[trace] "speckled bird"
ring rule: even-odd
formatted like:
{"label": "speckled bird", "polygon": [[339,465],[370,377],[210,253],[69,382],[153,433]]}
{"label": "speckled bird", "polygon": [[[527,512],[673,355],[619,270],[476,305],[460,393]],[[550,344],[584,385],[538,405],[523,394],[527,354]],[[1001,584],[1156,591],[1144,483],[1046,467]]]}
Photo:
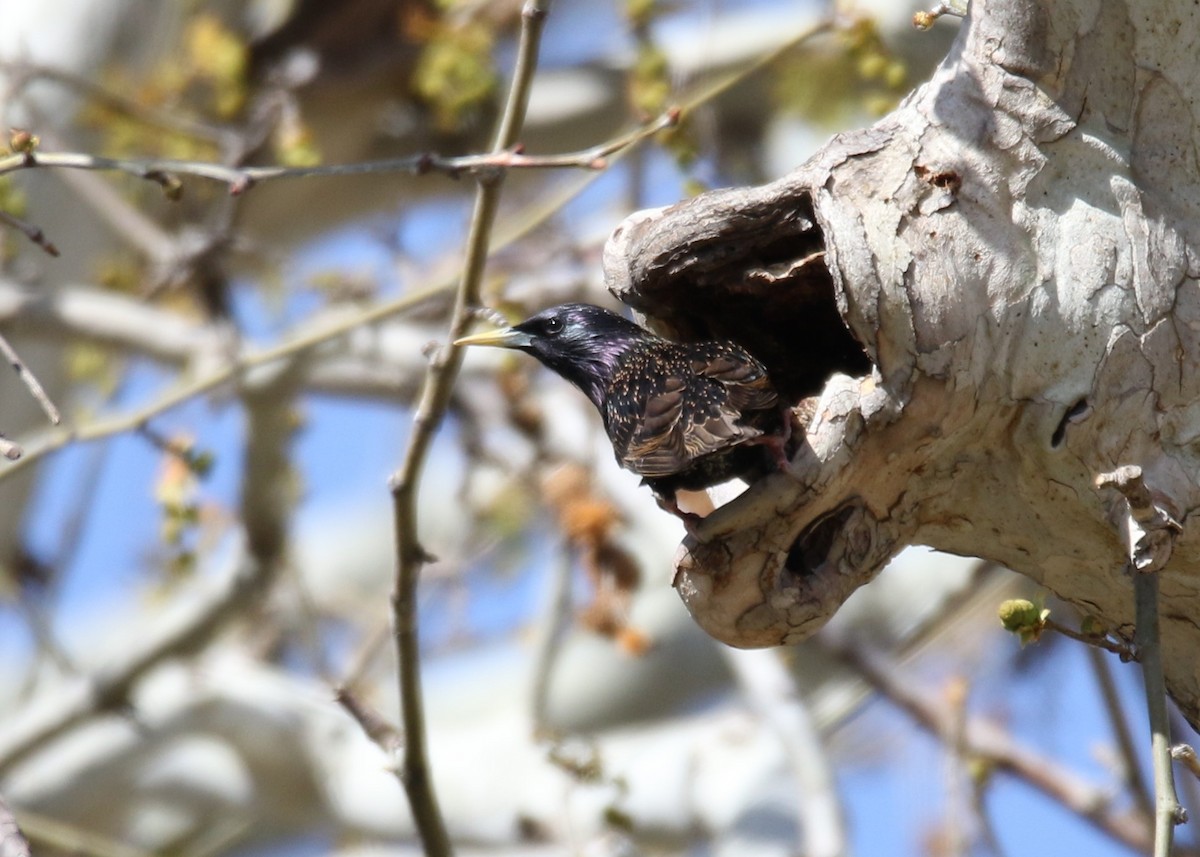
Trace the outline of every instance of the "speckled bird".
{"label": "speckled bird", "polygon": [[699,490],[732,478],[752,479],[786,466],[785,446],[791,432],[791,414],[771,384],[763,365],[742,347],[730,341],[675,342],[663,338],[607,310],[589,304],[569,303],[543,311],[513,327],[460,338],[454,345],[484,345],[524,350],[584,392],[599,410],[619,464],[637,474],[653,489],[664,507],[688,520],[675,503],[676,490]]}

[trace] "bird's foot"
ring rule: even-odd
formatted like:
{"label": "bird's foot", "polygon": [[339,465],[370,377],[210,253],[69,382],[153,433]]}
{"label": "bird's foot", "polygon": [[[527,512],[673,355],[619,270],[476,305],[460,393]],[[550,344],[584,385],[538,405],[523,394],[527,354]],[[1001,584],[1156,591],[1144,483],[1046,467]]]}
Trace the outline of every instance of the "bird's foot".
{"label": "bird's foot", "polygon": [[748,443],[762,446],[766,448],[777,470],[786,473],[791,473],[791,462],[789,456],[789,445],[792,435],[792,425],[790,419],[785,422],[783,431],[775,434],[763,435],[752,440]]}
{"label": "bird's foot", "polygon": [[788,452],[788,446],[791,436],[790,422],[787,429],[783,435],[774,437],[767,442],[767,446],[777,467],[780,472],[791,473],[791,462]]}
{"label": "bird's foot", "polygon": [[677,517],[683,524],[688,534],[694,536],[697,528],[703,519],[701,515],[681,509],[674,496],[667,497],[656,493],[655,498],[659,507]]}

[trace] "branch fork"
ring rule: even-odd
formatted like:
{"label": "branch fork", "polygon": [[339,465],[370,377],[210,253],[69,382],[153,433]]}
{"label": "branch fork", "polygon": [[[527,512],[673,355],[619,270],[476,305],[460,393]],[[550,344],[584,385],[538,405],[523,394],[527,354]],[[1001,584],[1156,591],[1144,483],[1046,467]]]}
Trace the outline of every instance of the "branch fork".
{"label": "branch fork", "polygon": [[1176,540],[1183,530],[1181,525],[1166,507],[1165,502],[1157,502],[1144,480],[1142,468],[1136,465],[1126,465],[1096,477],[1095,484],[1097,488],[1118,490],[1126,502],[1126,510],[1120,528],[1126,541],[1130,566],[1135,572],[1152,573],[1163,570],[1170,559]]}

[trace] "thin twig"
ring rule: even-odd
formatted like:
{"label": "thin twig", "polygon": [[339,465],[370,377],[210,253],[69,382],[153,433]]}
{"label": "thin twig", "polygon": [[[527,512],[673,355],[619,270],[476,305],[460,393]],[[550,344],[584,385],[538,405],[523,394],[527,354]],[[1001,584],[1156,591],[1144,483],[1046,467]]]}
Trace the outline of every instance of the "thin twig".
{"label": "thin twig", "polygon": [[197,379],[187,381],[170,390],[152,403],[125,414],[103,419],[75,429],[56,431],[44,436],[16,463],[0,470],[0,481],[48,454],[75,442],[91,441],[134,430],[151,419],[231,382],[248,369],[298,356],[315,347],[359,328],[416,308],[445,295],[449,288],[448,283],[440,283],[428,288],[412,292],[359,313],[320,326],[312,332],[298,336],[287,342],[248,354]]}
{"label": "thin twig", "polygon": [[1093,646],[1087,646],[1085,650],[1098,685],[1122,761],[1123,776],[1137,806],[1148,818],[1153,814],[1154,808],[1150,790],[1142,773],[1139,755],[1106,656]]}
{"label": "thin twig", "polygon": [[[26,585],[21,584],[17,603],[25,622],[38,646],[38,653],[50,659],[62,674],[78,673],[79,669],[76,663],[56,637],[49,614],[37,595]],[[41,657],[30,661],[19,697],[26,697],[35,684],[41,663]]]}
{"label": "thin twig", "polygon": [[[402,720],[405,742],[401,777],[426,854],[436,857],[453,853],[433,788],[426,747],[417,627],[416,592],[420,571],[430,558],[418,540],[417,497],[422,471],[432,439],[445,414],[462,361],[462,350],[454,347],[442,347],[432,357],[403,463],[391,481],[396,538],[397,561],[393,609]],[[457,291],[449,333],[450,341],[465,335],[480,301],[481,285],[504,172],[497,170],[480,175],[468,237],[463,275]],[[494,151],[501,154],[515,145],[525,116],[548,0],[527,0],[522,12],[522,27],[512,85],[495,140]]]}
{"label": "thin twig", "polygon": [[212,125],[148,105],[100,85],[89,79],[60,69],[23,59],[9,61],[0,59],[0,73],[52,82],[81,93],[103,107],[126,116],[151,127],[204,140],[219,145],[237,132],[227,126]]}
{"label": "thin twig", "polygon": [[926,30],[932,27],[938,18],[944,16],[963,18],[967,13],[967,0],[951,0],[951,2],[939,2],[927,11],[919,11],[913,14],[913,26],[921,30]]}
{"label": "thin twig", "polygon": [[390,623],[387,619],[376,623],[359,645],[350,658],[343,677],[337,686],[352,688],[358,686],[390,635]]}
{"label": "thin twig", "polygon": [[571,625],[571,588],[573,572],[573,557],[569,546],[565,542],[560,548],[557,558],[549,570],[551,581],[544,615],[539,625],[538,637],[534,647],[534,659],[530,692],[533,729],[535,735],[543,735],[549,732],[549,691],[553,673],[562,653],[562,642]]}
{"label": "thin twig", "polygon": [[1134,655],[1133,649],[1124,643],[1102,635],[1091,635],[1075,630],[1048,617],[1044,621],[1045,628],[1087,645],[1091,649],[1102,649],[1118,655],[1123,661],[1131,660]]}
{"label": "thin twig", "polygon": [[50,256],[57,257],[61,254],[56,246],[48,239],[43,229],[33,224],[27,222],[0,208],[0,222],[20,232],[30,241],[41,248]]}
{"label": "thin twig", "polygon": [[305,167],[263,166],[237,167],[208,162],[168,159],[111,158],[88,153],[35,151],[0,157],[0,175],[27,169],[56,168],[119,172],[159,184],[168,196],[175,197],[182,191],[179,176],[185,175],[224,183],[235,196],[262,182],[273,180],[389,173],[406,173],[416,175],[439,173],[455,178],[467,175],[480,177],[499,171],[519,169],[571,169],[602,170],[608,166],[607,157],[677,122],[679,111],[671,110],[646,126],[599,145],[571,153],[544,155],[527,155],[517,147],[515,139],[507,146],[487,154],[449,156],[427,153],[405,157],[343,164],[327,164]]}
{"label": "thin twig", "polygon": [[358,724],[366,736],[372,740],[395,764],[405,744],[402,734],[394,725],[387,721],[379,711],[362,699],[347,685],[343,684],[335,688],[335,699]]}
{"label": "thin twig", "polygon": [[[211,392],[236,379],[247,369],[295,357],[356,330],[420,308],[445,297],[455,288],[457,278],[449,278],[422,289],[414,290],[396,298],[354,313],[340,316],[335,320],[317,324],[310,330],[277,345],[250,353],[205,375],[179,384],[148,404],[122,415],[117,415],[71,430],[58,430],[44,434],[31,442],[27,450],[19,443],[0,437],[0,452],[15,463],[0,469],[0,481],[47,456],[73,443],[93,441],[126,432],[197,397]],[[513,218],[509,231],[491,243],[493,253],[509,246],[546,222],[567,203],[591,184],[598,172],[565,189],[550,200],[533,205],[525,216]],[[632,145],[644,139],[639,137]]]}
{"label": "thin twig", "polygon": [[192,232],[174,233],[137,206],[133,198],[102,173],[76,170],[65,170],[60,172],[62,181],[91,212],[95,219],[110,229],[115,238],[127,244],[136,253],[144,257],[156,277],[161,277],[163,269],[174,270],[186,265],[189,260],[181,254],[182,244],[191,242]]}
{"label": "thin twig", "polygon": [[7,359],[14,370],[43,410],[52,424],[57,425],[61,423],[61,415],[38,380],[4,336],[0,333],[0,353]]}
{"label": "thin twig", "polygon": [[1162,667],[1158,612],[1159,575],[1155,572],[1143,573],[1130,569],[1134,582],[1136,613],[1135,639],[1143,674],[1151,734],[1151,748],[1155,787],[1155,813],[1154,857],[1170,857],[1175,825],[1186,821],[1186,813],[1179,803],[1176,796],[1170,749],[1170,732],[1166,701],[1166,689]]}
{"label": "thin twig", "polygon": [[1187,744],[1179,744],[1171,747],[1171,756],[1173,760],[1178,761],[1186,767],[1192,774],[1195,778],[1200,779],[1200,758],[1193,747]]}
{"label": "thin twig", "polygon": [[[181,383],[152,402],[123,415],[117,415],[71,431],[57,431],[35,439],[27,451],[22,444],[0,436],[0,454],[17,463],[0,468],[0,481],[75,442],[87,442],[123,433],[196,397],[207,394],[236,378],[244,369],[295,356],[353,331],[409,311],[444,296],[454,288],[454,281],[445,281],[325,324],[283,343],[243,357],[237,363],[224,366],[207,375]],[[806,41],[831,30],[833,22],[825,20],[801,32],[779,48],[687,99],[682,106],[668,111],[658,123],[670,122],[718,96]],[[491,243],[494,252],[510,245],[543,224],[593,182],[600,172],[595,172],[551,198],[531,206],[524,216],[511,219],[517,225]],[[651,136],[659,128],[657,124],[627,134],[588,152],[610,160],[628,153]]]}
{"label": "thin twig", "polygon": [[1135,645],[1142,668],[1151,734],[1151,751],[1154,774],[1155,801],[1153,857],[1167,857],[1171,851],[1175,826],[1186,821],[1186,812],[1180,804],[1175,789],[1170,750],[1170,731],[1159,629],[1159,574],[1167,565],[1182,526],[1155,496],[1145,481],[1142,468],[1136,465],[1124,465],[1111,472],[1101,474],[1094,480],[1097,488],[1116,489],[1124,499],[1126,509],[1123,525],[1128,554],[1126,570],[1133,577],[1136,618]]}
{"label": "thin twig", "polygon": [[[456,177],[463,175],[481,175],[512,169],[555,169],[576,168],[599,171],[608,167],[608,158],[677,123],[681,111],[672,107],[656,120],[601,144],[577,152],[549,155],[525,155],[515,142],[505,149],[486,154],[448,157],[427,153],[401,158],[345,164],[331,164],[308,167],[250,166],[167,159],[112,158],[77,152],[47,152],[32,148],[0,158],[0,174],[27,169],[46,168],[120,172],[158,184],[169,198],[178,199],[184,190],[179,175],[188,175],[225,183],[233,195],[239,195],[258,183],[270,180],[403,172],[418,175],[437,172]],[[112,208],[125,210],[118,223],[120,230],[153,255],[162,242],[152,225],[126,204],[119,201]],[[58,256],[60,252],[46,237],[41,228],[0,210],[0,221],[18,230],[51,255]]]}
{"label": "thin twig", "polygon": [[[1200,759],[1191,745],[1180,743],[1171,748],[1171,759],[1183,768],[1179,769],[1181,776],[1177,778],[1176,784],[1181,803],[1186,807],[1200,807]],[[1186,735],[1194,731],[1191,726],[1182,716],[1177,705],[1171,707],[1172,732],[1177,735]]]}
{"label": "thin twig", "polygon": [[994,857],[1005,857],[1005,852],[997,833],[995,824],[986,804],[987,784],[986,778],[980,777],[971,777],[971,808],[979,826],[979,843]]}
{"label": "thin twig", "polygon": [[[1144,852],[1150,847],[1150,837],[1139,815],[1132,813],[1118,815],[1106,790],[1088,783],[1072,772],[1045,757],[1044,753],[1024,746],[995,724],[976,718],[968,718],[964,730],[965,752],[981,760],[995,770],[1011,774],[1112,838],[1139,852]],[[917,725],[945,741],[951,740],[954,729],[953,716],[937,700],[937,695],[906,676],[900,675],[894,666],[862,648],[844,644],[826,644],[827,650],[861,677],[887,700],[911,717]]]}

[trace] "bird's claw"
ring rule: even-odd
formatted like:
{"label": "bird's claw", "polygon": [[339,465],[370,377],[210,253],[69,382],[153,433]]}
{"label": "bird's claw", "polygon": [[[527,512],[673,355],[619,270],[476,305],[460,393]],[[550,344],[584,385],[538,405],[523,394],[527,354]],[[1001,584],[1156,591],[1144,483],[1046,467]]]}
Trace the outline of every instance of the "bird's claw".
{"label": "bird's claw", "polygon": [[778,471],[791,474],[791,463],[788,447],[793,434],[793,425],[790,410],[785,417],[782,430],[778,433],[765,435],[752,439],[748,443],[766,447]]}
{"label": "bird's claw", "polygon": [[697,528],[704,519],[701,515],[683,510],[678,504],[673,495],[669,497],[656,493],[655,498],[659,507],[678,518],[683,524],[687,533],[691,536],[695,536]]}

